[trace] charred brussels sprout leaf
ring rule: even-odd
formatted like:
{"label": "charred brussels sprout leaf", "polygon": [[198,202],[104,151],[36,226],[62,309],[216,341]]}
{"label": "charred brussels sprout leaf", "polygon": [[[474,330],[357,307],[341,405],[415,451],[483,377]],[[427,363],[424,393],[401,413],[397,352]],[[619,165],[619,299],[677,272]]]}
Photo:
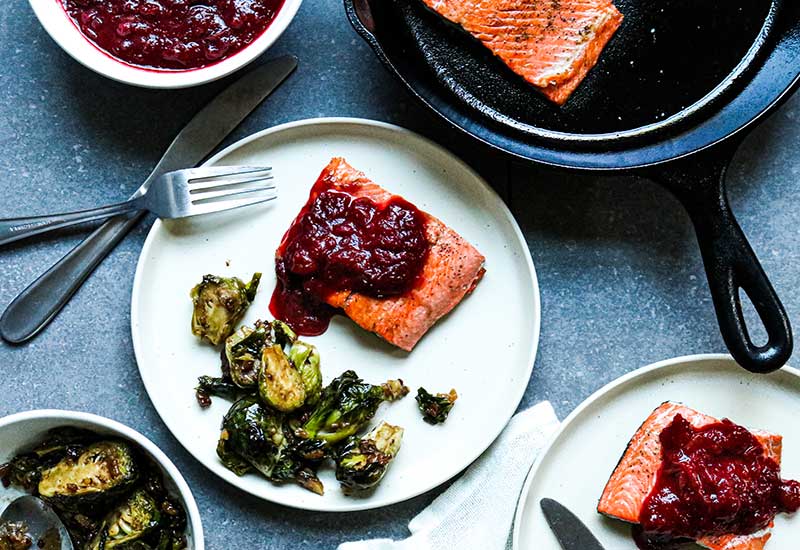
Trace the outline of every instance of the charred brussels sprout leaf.
{"label": "charred brussels sprout leaf", "polygon": [[233,451],[230,436],[230,432],[223,430],[217,445],[217,454],[224,466],[240,477],[250,472],[254,469],[249,462]]}
{"label": "charred brussels sprout leaf", "polygon": [[339,451],[336,460],[336,478],[346,491],[362,491],[372,489],[381,481],[389,465],[400,450],[403,433],[402,428],[383,422],[362,438],[354,437],[349,438]]}
{"label": "charred brussels sprout leaf", "polygon": [[254,390],[247,390],[242,388],[223,378],[216,378],[208,376],[202,376],[198,378],[198,385],[196,388],[196,395],[198,401],[203,408],[208,407],[211,403],[210,396],[217,396],[231,401],[235,401],[246,395],[253,393]]}
{"label": "charred brussels sprout leaf", "polygon": [[131,447],[126,443],[119,441],[101,441],[88,446],[76,457],[68,455],[52,467],[42,471],[38,487],[40,496],[57,508],[69,510],[89,509],[107,502],[123,493],[137,480],[138,472]]}
{"label": "charred brussels sprout leaf", "polygon": [[297,341],[297,334],[285,323],[279,320],[275,320],[271,323],[274,333],[275,342],[283,347],[291,346],[293,344]]}
{"label": "charred brussels sprout leaf", "polygon": [[318,403],[304,423],[299,427],[298,432],[301,436],[310,439],[319,439],[331,444],[335,444],[357,433],[371,420],[380,404],[385,400],[394,400],[395,393],[388,395],[383,386],[376,386],[363,382],[354,371],[347,371],[335,379],[323,390]]}
{"label": "charred brussels sprout leaf", "polygon": [[103,523],[100,529],[88,546],[87,550],[108,550],[133,548],[132,543],[142,538],[159,526],[161,516],[156,502],[148,493],[140,489],[131,494],[125,501],[110,513]]}
{"label": "charred brussels sprout leaf", "polygon": [[288,359],[279,344],[263,348],[261,367],[258,374],[258,389],[261,399],[268,405],[282,412],[291,412],[303,406],[306,398],[306,392],[303,379],[300,373]]}
{"label": "charred brussels sprout leaf", "polygon": [[428,392],[423,388],[419,388],[417,393],[416,400],[418,404],[418,408],[422,412],[423,418],[429,424],[436,424],[443,423],[447,418],[458,396],[455,389],[451,389],[448,394],[441,393],[433,395]]}
{"label": "charred brussels sprout leaf", "polygon": [[269,325],[258,321],[253,328],[244,326],[226,339],[224,353],[228,368],[229,376],[233,383],[242,388],[253,387],[257,384],[258,372],[263,348],[270,343],[272,339]]}
{"label": "charred brussels sprout leaf", "polygon": [[223,419],[222,430],[218,447],[218,454],[226,467],[230,464],[237,468],[231,468],[235,473],[245,472],[244,467],[245,462],[267,477],[271,476],[281,455],[281,450],[284,444],[284,437],[282,427],[283,418],[280,414],[261,407],[255,397],[245,397],[235,403]]}
{"label": "charred brussels sprout leaf", "polygon": [[214,345],[218,345],[234,332],[235,326],[242,318],[255,297],[256,291],[260,281],[261,274],[256,272],[250,282],[246,284],[236,277],[230,278],[219,277],[214,275],[205,275],[200,283],[192,289],[190,295],[193,302],[192,333]]}
{"label": "charred brussels sprout leaf", "polygon": [[315,405],[318,401],[322,390],[322,379],[320,355],[316,347],[305,343],[301,341],[296,341],[289,350],[289,359],[299,373],[302,380],[306,395],[305,404],[311,406]]}

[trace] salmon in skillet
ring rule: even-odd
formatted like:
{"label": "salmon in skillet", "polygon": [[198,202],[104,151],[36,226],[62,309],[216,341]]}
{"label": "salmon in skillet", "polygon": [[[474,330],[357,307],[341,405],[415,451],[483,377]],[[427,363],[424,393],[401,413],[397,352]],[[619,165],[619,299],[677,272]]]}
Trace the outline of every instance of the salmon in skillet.
{"label": "salmon in skillet", "polygon": [[[484,275],[484,256],[455,231],[430,214],[420,212],[424,219],[424,232],[427,243],[427,253],[416,285],[401,295],[378,298],[348,290],[329,292],[316,297],[342,312],[360,326],[403,350],[410,351],[430,328],[473,291]],[[355,198],[365,198],[377,204],[384,204],[397,197],[373,182],[341,158],[334,158],[323,170],[317,185],[323,182],[325,188],[345,193]],[[303,211],[308,211],[318,194],[316,185]],[[281,255],[285,252],[283,243],[277,252],[277,261],[281,263]],[[302,223],[302,211],[292,226]]]}
{"label": "salmon in skillet", "polygon": [[[640,512],[646,499],[655,485],[661,462],[661,444],[658,436],[673,420],[679,414],[696,428],[718,422],[715,418],[698,412],[681,404],[667,402],[658,407],[648,418],[632,438],[625,453],[607,484],[598,505],[598,513],[634,524],[639,522]],[[771,535],[768,531],[747,535],[727,535],[704,538],[696,542],[700,545],[713,550],[763,550]],[[763,446],[767,455],[780,465],[782,448],[782,437],[765,431],[749,430]]]}
{"label": "salmon in skillet", "polygon": [[622,22],[623,17],[610,0],[422,0],[428,7],[446,19],[460,26],[481,42],[515,72],[541,91],[547,98],[562,106],[597,62],[603,50]]}

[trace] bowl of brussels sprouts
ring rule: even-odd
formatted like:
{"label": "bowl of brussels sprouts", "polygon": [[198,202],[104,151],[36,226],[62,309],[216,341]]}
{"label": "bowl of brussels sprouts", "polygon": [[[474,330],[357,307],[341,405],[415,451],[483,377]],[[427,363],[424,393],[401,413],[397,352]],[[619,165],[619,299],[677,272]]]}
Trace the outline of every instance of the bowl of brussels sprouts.
{"label": "bowl of brussels sprouts", "polygon": [[204,540],[199,511],[190,489],[177,468],[157,446],[140,433],[115,421],[87,413],[57,410],[37,410],[16,414],[0,419],[0,482],[0,511],[16,498],[25,494],[33,494],[48,503],[66,526],[76,550],[204,550]]}

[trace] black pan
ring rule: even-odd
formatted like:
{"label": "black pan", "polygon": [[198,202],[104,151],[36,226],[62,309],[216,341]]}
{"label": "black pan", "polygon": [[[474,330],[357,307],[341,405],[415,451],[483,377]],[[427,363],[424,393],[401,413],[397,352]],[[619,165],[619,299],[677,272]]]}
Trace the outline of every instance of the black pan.
{"label": "black pan", "polygon": [[[594,68],[563,108],[550,103],[476,41],[426,8],[420,0],[343,0],[351,23],[387,66],[412,93],[451,124],[486,143],[521,158],[558,167],[591,171],[636,170],[665,186],[683,203],[694,222],[722,335],[735,360],[752,372],[767,373],[783,366],[792,352],[792,333],[787,315],[729,207],[724,184],[726,168],[745,134],[792,93],[800,83],[800,3],[795,0],[615,0],[626,19]],[[739,291],[747,293],[767,331],[768,340],[763,346],[752,343],[742,312]]]}

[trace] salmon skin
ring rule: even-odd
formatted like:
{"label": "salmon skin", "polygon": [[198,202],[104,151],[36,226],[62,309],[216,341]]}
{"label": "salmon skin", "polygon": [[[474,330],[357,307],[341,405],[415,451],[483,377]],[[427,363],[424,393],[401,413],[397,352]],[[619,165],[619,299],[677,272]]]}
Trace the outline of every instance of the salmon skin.
{"label": "salmon skin", "polygon": [[610,0],[421,0],[433,11],[465,30],[490,50],[509,67],[556,104],[563,105],[597,62],[603,50],[622,22],[623,16]]}
{"label": "salmon skin", "polygon": [[[661,446],[659,435],[673,420],[679,414],[696,428],[718,422],[718,420],[678,403],[666,402],[660,406],[651,414],[629,442],[627,449],[607,484],[598,505],[598,512],[607,516],[631,523],[638,523],[640,512],[646,499],[654,487],[661,464]],[[714,550],[762,550],[771,536],[769,530],[749,535],[727,535],[703,538],[697,541],[699,545]],[[765,431],[757,430],[750,430],[762,445],[768,457],[780,465],[782,449],[782,437]]]}
{"label": "salmon skin", "polygon": [[[388,342],[406,351],[411,351],[424,334],[442,317],[448,313],[473,291],[484,275],[484,256],[461,236],[432,215],[422,212],[425,219],[425,232],[429,247],[428,253],[417,285],[403,295],[381,298],[377,298],[350,291],[340,291],[319,297],[325,302],[340,310],[361,327],[376,334]],[[357,198],[367,198],[379,204],[395,196],[373,182],[341,158],[333,158],[323,171],[322,176],[332,183],[333,188]]]}

